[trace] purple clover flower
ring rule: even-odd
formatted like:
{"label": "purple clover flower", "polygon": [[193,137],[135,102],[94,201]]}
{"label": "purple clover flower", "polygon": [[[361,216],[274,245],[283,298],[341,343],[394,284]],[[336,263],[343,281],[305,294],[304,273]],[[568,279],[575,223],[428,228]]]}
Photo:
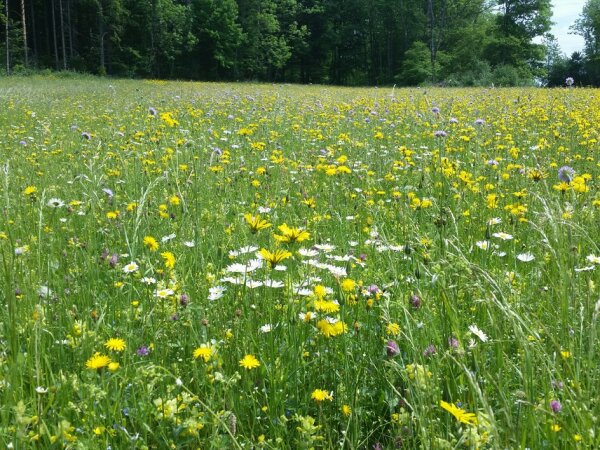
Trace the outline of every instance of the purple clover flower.
{"label": "purple clover flower", "polygon": [[146,346],[142,346],[138,348],[136,352],[138,356],[147,356],[149,353],[149,348]]}
{"label": "purple clover flower", "polygon": [[439,130],[434,133],[434,136],[440,138],[445,137],[447,136],[447,132],[443,130]]}
{"label": "purple clover flower", "polygon": [[459,342],[457,338],[453,336],[450,336],[448,339],[448,344],[451,348],[456,349],[459,347]]}
{"label": "purple clover flower", "polygon": [[562,406],[559,400],[558,400],[555,399],[550,402],[550,408],[552,411],[552,412],[556,414],[560,412],[562,408]]}
{"label": "purple clover flower", "polygon": [[400,354],[400,349],[397,343],[393,340],[389,340],[386,344],[385,348],[388,357],[392,358]]}
{"label": "purple clover flower", "polygon": [[426,348],[423,352],[423,356],[426,357],[430,357],[436,354],[437,352],[437,348],[432,344],[426,347]]}
{"label": "purple clover flower", "polygon": [[414,309],[418,309],[421,307],[422,301],[421,303],[421,299],[418,295],[414,294],[410,296],[409,302]]}

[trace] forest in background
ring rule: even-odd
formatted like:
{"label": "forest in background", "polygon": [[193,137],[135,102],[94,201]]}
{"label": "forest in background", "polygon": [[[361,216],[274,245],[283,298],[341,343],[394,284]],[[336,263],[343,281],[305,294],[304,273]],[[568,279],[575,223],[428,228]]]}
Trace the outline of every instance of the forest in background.
{"label": "forest in background", "polygon": [[566,77],[573,77],[577,85],[600,85],[600,0],[589,0],[572,30],[585,38],[585,50],[567,56],[562,53],[555,37],[550,34],[552,19],[552,0],[153,0],[0,0],[0,40],[5,58],[0,70],[5,74],[44,70],[66,70],[112,76],[172,79],[237,81],[247,80],[348,85],[407,85],[436,84],[450,86],[496,85],[501,86],[538,84],[554,86],[564,84]]}

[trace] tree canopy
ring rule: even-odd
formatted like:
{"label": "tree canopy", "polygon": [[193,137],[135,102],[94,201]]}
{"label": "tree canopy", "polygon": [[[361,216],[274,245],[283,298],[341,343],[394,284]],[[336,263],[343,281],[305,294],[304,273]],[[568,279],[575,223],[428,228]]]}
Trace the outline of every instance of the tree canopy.
{"label": "tree canopy", "polygon": [[[565,67],[564,59],[553,57],[560,64],[548,66],[548,45],[537,43],[551,29],[551,0],[161,0],[2,0],[0,41],[5,51],[4,72],[27,69],[65,69],[118,76],[215,80],[247,80],[358,85],[387,84],[409,85],[439,83],[450,85],[527,84],[536,79],[548,79],[551,72]],[[597,53],[595,7],[599,0],[590,0],[585,19],[578,21],[577,30],[586,36],[586,57]]]}

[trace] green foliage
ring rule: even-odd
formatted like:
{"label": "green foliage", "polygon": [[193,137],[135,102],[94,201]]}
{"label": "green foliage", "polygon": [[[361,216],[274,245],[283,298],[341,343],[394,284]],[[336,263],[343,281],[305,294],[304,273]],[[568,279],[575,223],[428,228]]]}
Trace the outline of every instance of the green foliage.
{"label": "green foliage", "polygon": [[413,43],[412,47],[406,52],[402,71],[399,77],[397,78],[397,82],[402,85],[418,85],[427,82],[432,82],[434,74],[431,59],[431,54],[430,50],[425,43],[417,41],[418,42]]}
{"label": "green foliage", "polygon": [[[78,71],[129,77],[182,78],[213,80],[251,80],[346,84],[351,85],[441,83],[456,83],[463,79],[473,83],[484,83],[481,61],[486,61],[492,69],[498,66],[514,66],[522,79],[545,78],[548,71],[541,46],[533,40],[548,31],[551,15],[550,0],[511,0],[490,2],[486,0],[110,0],[29,0],[25,18],[28,23],[28,53],[34,68],[74,69]],[[9,13],[9,53],[14,65],[23,64],[22,16],[15,6]],[[592,1],[585,11],[587,19],[579,21],[577,29],[591,39],[595,32],[595,6],[598,2]],[[594,72],[594,58],[586,53],[589,74]],[[0,32],[0,42],[7,39],[3,28]]]}

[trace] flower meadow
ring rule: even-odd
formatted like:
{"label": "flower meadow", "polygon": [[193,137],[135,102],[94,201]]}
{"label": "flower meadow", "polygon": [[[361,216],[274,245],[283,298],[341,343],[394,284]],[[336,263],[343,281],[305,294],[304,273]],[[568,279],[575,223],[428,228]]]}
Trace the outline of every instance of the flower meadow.
{"label": "flower meadow", "polygon": [[155,449],[172,448],[256,449],[535,448],[598,448],[600,444],[599,248],[600,194],[599,145],[600,93],[583,89],[355,89],[306,86],[35,78],[1,81],[0,140],[0,287],[0,442],[7,448]]}

